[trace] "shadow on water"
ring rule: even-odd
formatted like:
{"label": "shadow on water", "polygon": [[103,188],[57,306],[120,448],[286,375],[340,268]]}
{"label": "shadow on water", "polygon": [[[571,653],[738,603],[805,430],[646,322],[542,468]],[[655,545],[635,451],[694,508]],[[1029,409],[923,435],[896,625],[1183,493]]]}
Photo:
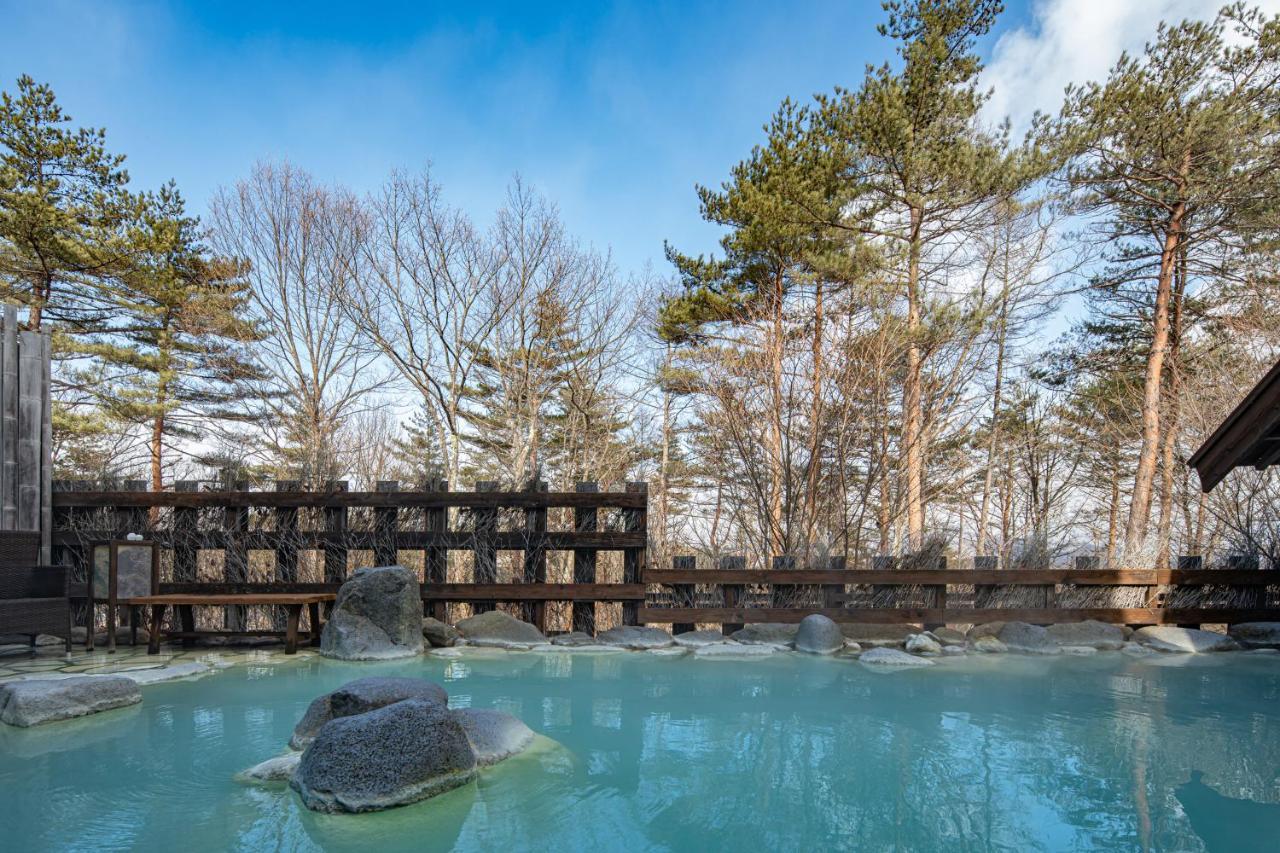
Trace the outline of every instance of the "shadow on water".
{"label": "shadow on water", "polygon": [[1280,804],[1255,802],[1250,800],[1227,797],[1203,782],[1203,772],[1194,769],[1188,782],[1176,788],[1175,795],[1181,804],[1193,831],[1201,838],[1207,851],[1234,851],[1238,853],[1267,852],[1274,851],[1280,843]]}

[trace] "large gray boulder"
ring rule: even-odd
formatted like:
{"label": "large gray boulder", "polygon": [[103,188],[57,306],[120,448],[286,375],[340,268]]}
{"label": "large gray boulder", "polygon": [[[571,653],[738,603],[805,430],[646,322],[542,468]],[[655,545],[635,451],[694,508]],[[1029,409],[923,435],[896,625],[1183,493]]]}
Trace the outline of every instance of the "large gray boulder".
{"label": "large gray boulder", "polygon": [[938,642],[934,635],[928,632],[913,634],[906,640],[905,650],[911,654],[934,655],[942,654],[943,649],[942,644]]}
{"label": "large gray boulder", "polygon": [[859,663],[874,667],[920,667],[933,665],[933,661],[925,658],[915,656],[895,648],[884,646],[872,648],[862,653],[858,659]]}
{"label": "large gray boulder", "polygon": [[1046,630],[1051,637],[1063,646],[1090,647],[1100,650],[1119,650],[1123,648],[1126,638],[1122,626],[1091,620],[1081,622],[1065,623],[1050,625]]}
{"label": "large gray boulder", "polygon": [[650,626],[618,626],[600,633],[597,637],[597,643],[636,650],[643,650],[668,647],[674,644],[673,637],[669,633],[662,629]]}
{"label": "large gray boulder", "polygon": [[797,651],[821,655],[834,654],[845,646],[845,638],[841,632],[839,625],[828,617],[820,614],[810,614],[802,620],[795,635],[794,646]]}
{"label": "large gray boulder", "polygon": [[454,645],[461,636],[455,627],[432,617],[424,617],[422,621],[422,634],[427,643],[433,648],[450,647]]}
{"label": "large gray boulder", "polygon": [[1250,622],[1248,623],[1239,623],[1229,626],[1228,635],[1243,647],[1252,649],[1261,648],[1280,648],[1280,622]]}
{"label": "large gray boulder", "polygon": [[448,699],[446,691],[435,683],[421,679],[397,677],[369,677],[354,680],[331,692],[314,699],[295,728],[290,741],[291,748],[302,749],[313,740],[324,725],[334,719],[361,714],[405,700],[412,699],[447,707]]}
{"label": "large gray boulder", "polygon": [[493,610],[460,620],[456,626],[458,631],[471,645],[489,647],[517,649],[526,649],[532,646],[546,643],[547,639],[535,626],[517,619],[502,611]]}
{"label": "large gray boulder", "polygon": [[535,734],[519,719],[511,715],[497,710],[468,708],[453,711],[455,718],[460,722],[475,754],[478,766],[489,766],[524,751],[531,745]]}
{"label": "large gray boulder", "polygon": [[966,636],[967,640],[972,643],[984,637],[997,637],[1006,623],[1001,621],[978,624],[973,626],[967,631]]}
{"label": "large gray boulder", "polygon": [[458,715],[439,704],[412,698],[358,715],[335,719],[324,725],[304,753],[290,783],[310,810],[326,812],[367,812],[413,803],[465,784],[476,776],[477,758]]}
{"label": "large gray boulder", "polygon": [[1141,644],[1159,651],[1189,653],[1202,653],[1234,650],[1239,647],[1233,639],[1223,634],[1193,629],[1168,626],[1146,626],[1135,632],[1133,639]]}
{"label": "large gray boulder", "polygon": [[568,633],[557,635],[551,638],[552,645],[568,647],[591,646],[597,645],[596,639],[589,634],[579,631],[573,631]]}
{"label": "large gray boulder", "polygon": [[799,628],[798,624],[786,623],[750,623],[732,634],[732,639],[743,644],[753,644],[767,645],[783,648],[789,648],[793,643]]}
{"label": "large gray boulder", "polygon": [[1026,654],[1054,655],[1060,653],[1061,647],[1058,641],[1043,627],[1021,622],[1014,621],[1004,623],[996,636],[1011,651]]}
{"label": "large gray boulder", "polygon": [[909,636],[919,632],[919,628],[912,625],[890,624],[868,624],[846,623],[841,626],[842,635],[848,640],[865,647],[895,646],[899,647],[903,646]]}
{"label": "large gray boulder", "polygon": [[324,656],[348,660],[376,660],[408,657],[420,654],[423,650],[422,605],[418,581],[413,572],[401,565],[359,569],[341,586],[329,620],[325,623],[321,638],[321,652]]}
{"label": "large gray boulder", "polygon": [[70,719],[139,703],[143,698],[136,682],[123,676],[73,676],[59,679],[33,679],[8,682],[0,685],[0,721],[13,726],[28,727],[56,721]]}
{"label": "large gray boulder", "polygon": [[246,784],[259,785],[266,785],[274,783],[282,783],[290,781],[296,771],[301,759],[302,753],[298,752],[292,752],[268,759],[243,771],[236,776],[236,780]]}
{"label": "large gray boulder", "polygon": [[689,648],[699,648],[711,645],[717,645],[733,642],[720,631],[710,630],[696,630],[675,635],[673,639],[677,646]]}

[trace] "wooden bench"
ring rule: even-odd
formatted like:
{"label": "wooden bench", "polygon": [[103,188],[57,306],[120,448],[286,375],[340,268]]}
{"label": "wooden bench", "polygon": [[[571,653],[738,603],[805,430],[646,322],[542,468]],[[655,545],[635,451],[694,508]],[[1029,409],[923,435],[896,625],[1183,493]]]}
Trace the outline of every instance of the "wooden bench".
{"label": "wooden bench", "polygon": [[259,593],[255,594],[164,594],[131,598],[121,604],[151,606],[150,635],[147,654],[158,654],[164,616],[168,607],[177,607],[183,630],[167,633],[168,638],[193,639],[200,636],[279,636],[277,631],[195,632],[192,608],[196,606],[263,605],[279,606],[286,609],[285,654],[294,654],[297,649],[300,616],[303,606],[308,607],[310,623],[308,638],[312,647],[320,644],[320,604],[333,601],[337,596],[333,593]]}

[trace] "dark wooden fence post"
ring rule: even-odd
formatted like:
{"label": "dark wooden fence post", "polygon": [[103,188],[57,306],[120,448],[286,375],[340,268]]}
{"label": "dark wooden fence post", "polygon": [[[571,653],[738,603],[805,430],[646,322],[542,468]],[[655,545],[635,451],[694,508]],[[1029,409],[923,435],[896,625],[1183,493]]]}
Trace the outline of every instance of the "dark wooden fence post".
{"label": "dark wooden fence post", "polygon": [[[324,558],[324,582],[341,584],[347,579],[348,563],[347,533],[349,512],[347,506],[330,506],[323,509],[325,533]],[[347,493],[348,489],[348,481],[331,481],[326,484],[326,490],[335,494]],[[332,608],[332,604],[325,604],[326,613]]]}
{"label": "dark wooden fence post", "polygon": [[[929,597],[929,606],[936,609],[944,610],[947,605],[947,587],[945,583],[935,585],[928,585]],[[924,622],[924,630],[934,630],[945,627],[945,621],[939,622]],[[946,569],[947,561],[946,556],[939,556],[937,564],[933,568],[942,572]]]}
{"label": "dark wooden fence post", "polygon": [[[293,583],[297,581],[298,557],[298,509],[294,507],[278,507],[274,510],[276,533],[276,554],[275,579],[280,582]],[[274,630],[285,630],[287,616],[286,608],[276,606],[273,610],[272,622]],[[275,485],[276,492],[297,492],[300,488],[300,482],[295,480],[278,480]]]}
{"label": "dark wooden fence post", "polygon": [[[631,482],[626,484],[626,492],[646,495],[646,506],[642,508],[627,508],[622,512],[624,531],[631,533],[647,533],[647,482]],[[623,556],[624,565],[623,582],[630,584],[642,584],[643,580],[647,548],[645,544],[638,547],[624,549]],[[636,625],[638,621],[638,613],[640,602],[629,600],[624,602],[622,608],[624,625]]]}
{"label": "dark wooden fence post", "polygon": [[[178,507],[173,510],[172,533],[173,565],[173,582],[178,583],[194,583],[197,578],[197,565],[198,555],[197,542],[199,522],[198,510],[192,507]],[[175,482],[175,493],[193,493],[199,491],[199,481],[186,480]]]}
{"label": "dark wooden fence post", "polygon": [[[985,609],[991,607],[994,602],[994,591],[998,588],[994,585],[986,584],[975,584],[973,606],[978,609]],[[997,571],[999,567],[999,557],[994,555],[982,555],[973,557],[974,571]]]}
{"label": "dark wooden fence post", "polygon": [[[1184,571],[1197,571],[1203,569],[1203,560],[1202,556],[1196,555],[1184,555],[1178,557],[1176,563],[1178,569]],[[1176,602],[1178,590],[1176,586],[1171,585],[1165,593],[1165,600],[1174,599]],[[1200,629],[1200,623],[1178,623],[1178,627]]]}
{"label": "dark wooden fence post", "polygon": [[[547,539],[548,517],[546,503],[533,507],[527,507],[524,512],[524,523],[525,545],[523,566],[525,583],[538,584],[545,583],[547,579]],[[525,602],[522,609],[524,620],[533,624],[542,632],[546,632],[546,601],[540,599],[536,601]],[[545,493],[548,489],[548,483],[539,480],[534,486],[533,491]]]}
{"label": "dark wooden fence post", "polygon": [[[431,535],[424,556],[424,581],[428,584],[441,584],[447,582],[448,550],[441,541],[448,530],[449,509],[445,506],[426,508],[424,515],[425,530]],[[448,621],[447,602],[437,600],[431,603],[432,616],[442,621]],[[449,491],[447,479],[438,478],[429,481],[426,485],[427,491],[445,494]]]}
{"label": "dark wooden fence post", "polygon": [[[695,592],[697,587],[693,584],[677,584],[672,586],[672,607],[696,607]],[[672,568],[676,570],[696,570],[696,555],[672,556]],[[673,635],[695,630],[695,623],[673,623],[672,628]]]}
{"label": "dark wooden fence post", "polygon": [[[743,603],[744,584],[722,584],[724,604],[725,609],[735,609],[741,607]],[[744,571],[746,567],[746,556],[721,556],[718,562],[718,569],[728,571]],[[721,624],[722,635],[728,636],[744,627],[744,623],[733,622]]]}
{"label": "dark wooden fence post", "polygon": [[[844,605],[844,598],[845,586],[841,584],[826,584],[821,587],[823,609],[841,609]],[[843,556],[830,556],[828,560],[827,569],[831,571],[845,571],[847,567],[847,558]]]}
{"label": "dark wooden fence post", "polygon": [[[573,583],[584,584],[594,584],[597,580],[597,550],[593,548],[576,548],[573,553]],[[595,635],[595,601],[573,601],[572,606],[571,630]],[[578,533],[596,533],[598,529],[598,507],[594,506],[574,507],[574,530]],[[579,482],[574,489],[579,493],[595,493],[600,490],[597,482]]]}
{"label": "dark wooden fence post", "polygon": [[[248,532],[250,511],[248,506],[227,506],[224,511],[224,532],[226,538],[224,548],[224,581],[229,584],[244,584],[248,578],[248,553],[246,536]],[[246,608],[242,605],[229,605],[224,608],[224,627],[231,631],[244,631],[246,626]],[[235,482],[235,489],[239,491],[248,491],[248,482]]]}
{"label": "dark wooden fence post", "polygon": [[[374,561],[376,566],[386,566],[398,564],[398,554],[396,544],[396,534],[398,526],[398,509],[391,505],[390,507],[378,507],[374,509]],[[382,493],[393,493],[399,491],[399,481],[376,481],[375,491]]]}
{"label": "dark wooden fence post", "polygon": [[[496,533],[498,513],[496,507],[472,507],[472,512],[474,521],[473,570],[473,582],[477,584],[494,584],[497,579],[497,555],[494,537]],[[473,614],[494,610],[494,603],[490,600],[471,601]],[[493,492],[497,490],[497,481],[480,481],[475,484],[475,492]]]}

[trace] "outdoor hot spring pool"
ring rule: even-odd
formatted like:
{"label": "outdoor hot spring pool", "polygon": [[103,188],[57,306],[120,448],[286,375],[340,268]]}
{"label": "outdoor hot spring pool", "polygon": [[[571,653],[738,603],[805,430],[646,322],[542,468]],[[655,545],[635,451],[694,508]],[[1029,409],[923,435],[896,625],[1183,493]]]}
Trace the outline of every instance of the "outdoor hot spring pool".
{"label": "outdoor hot spring pool", "polygon": [[[71,723],[0,731],[3,850],[499,850],[1017,850],[1275,850],[1280,824],[1280,656],[1237,654],[1133,658],[1117,653],[1085,658],[975,657],[941,661],[933,668],[877,673],[855,662],[786,654],[763,660],[715,661],[644,654],[467,653],[462,658],[356,665],[311,657],[234,667],[199,680],[146,686],[142,705]],[[514,714],[562,746],[541,748],[484,771],[478,782],[406,808],[364,815],[319,815],[305,810],[292,790],[245,787],[233,774],[280,751],[311,698],[369,673],[422,676],[443,682],[454,706],[494,707]]]}

